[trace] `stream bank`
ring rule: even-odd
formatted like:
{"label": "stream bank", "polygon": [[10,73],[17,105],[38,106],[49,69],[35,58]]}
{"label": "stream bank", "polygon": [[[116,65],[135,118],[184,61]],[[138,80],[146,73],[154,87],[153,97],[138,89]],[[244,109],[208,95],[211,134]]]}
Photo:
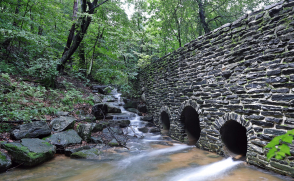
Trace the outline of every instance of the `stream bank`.
{"label": "stream bank", "polygon": [[[77,120],[73,125],[73,118],[63,113],[48,125],[51,130],[51,135],[41,139],[40,144],[46,143],[54,146],[57,154],[51,157],[34,167],[21,166],[5,173],[1,173],[1,179],[6,180],[102,180],[151,180],[186,180],[218,180],[287,180],[288,178],[266,172],[244,164],[240,161],[234,161],[230,158],[224,160],[220,155],[199,149],[194,146],[188,146],[172,139],[167,136],[160,135],[159,130],[150,122],[141,120],[149,120],[149,116],[142,116],[125,110],[119,94],[113,91],[112,94],[107,96],[107,100],[96,104],[96,111],[101,111],[95,115],[98,116],[103,115],[103,119],[93,122]],[[23,144],[23,140],[13,144]],[[10,143],[1,143],[1,145],[12,144]],[[116,113],[109,113],[110,110]],[[23,138],[24,141],[30,138]],[[29,148],[29,153],[33,150]],[[70,138],[66,137],[69,133]],[[95,105],[93,115],[95,111]]]}

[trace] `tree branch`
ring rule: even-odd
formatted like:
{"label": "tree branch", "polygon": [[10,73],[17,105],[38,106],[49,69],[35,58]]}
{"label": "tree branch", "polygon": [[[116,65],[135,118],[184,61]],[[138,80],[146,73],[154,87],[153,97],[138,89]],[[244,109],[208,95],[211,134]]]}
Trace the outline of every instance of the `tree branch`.
{"label": "tree branch", "polygon": [[[108,1],[109,0],[106,0],[97,5],[88,10],[87,12],[89,12],[97,8]],[[94,0],[94,2],[95,2],[95,1]],[[96,2],[97,4],[97,1]]]}

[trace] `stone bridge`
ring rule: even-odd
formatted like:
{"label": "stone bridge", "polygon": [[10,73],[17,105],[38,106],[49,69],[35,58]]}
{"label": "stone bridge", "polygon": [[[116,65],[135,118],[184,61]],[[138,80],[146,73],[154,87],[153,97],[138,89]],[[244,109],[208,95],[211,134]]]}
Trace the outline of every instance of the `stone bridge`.
{"label": "stone bridge", "polygon": [[267,161],[266,156],[267,150],[263,148],[273,137],[283,134],[294,128],[294,69],[294,0],[287,2],[281,2],[277,4],[268,6],[260,10],[244,16],[232,23],[224,25],[203,36],[199,37],[175,51],[155,61],[140,71],[137,82],[140,87],[141,94],[144,94],[149,113],[153,115],[154,123],[162,129],[162,133],[167,134],[177,140],[191,144],[195,144],[198,148],[215,152],[221,155],[234,154],[246,155],[246,161],[251,164],[283,174],[294,176],[294,145],[291,143],[291,155],[282,160],[271,159]]}

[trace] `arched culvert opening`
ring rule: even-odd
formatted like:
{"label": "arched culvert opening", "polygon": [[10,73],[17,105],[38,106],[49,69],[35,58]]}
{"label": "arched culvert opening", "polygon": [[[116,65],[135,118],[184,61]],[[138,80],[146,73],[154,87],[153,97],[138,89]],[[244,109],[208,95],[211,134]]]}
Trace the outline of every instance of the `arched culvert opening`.
{"label": "arched culvert opening", "polygon": [[188,106],[186,107],[185,107],[181,115],[181,121],[184,125],[184,128],[187,134],[188,138],[188,144],[191,145],[195,145],[198,140],[200,136],[201,128],[200,130],[199,116],[195,109],[193,107],[189,106]]}
{"label": "arched culvert opening", "polygon": [[[247,151],[247,141],[246,128],[244,127],[239,123],[235,121],[231,120],[229,120],[222,126],[220,130],[221,138],[226,148],[231,152],[235,154],[245,156]],[[230,155],[233,156],[235,155]]]}
{"label": "arched culvert opening", "polygon": [[167,135],[168,135],[170,128],[170,121],[169,116],[164,110],[161,114],[162,128],[163,126],[162,133],[162,134]]}

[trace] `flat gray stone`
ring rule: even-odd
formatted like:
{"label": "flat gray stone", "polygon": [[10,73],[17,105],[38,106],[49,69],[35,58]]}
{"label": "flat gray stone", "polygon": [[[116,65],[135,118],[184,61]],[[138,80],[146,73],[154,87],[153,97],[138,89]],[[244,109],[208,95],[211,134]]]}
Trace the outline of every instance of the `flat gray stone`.
{"label": "flat gray stone", "polygon": [[82,142],[82,138],[78,135],[76,131],[72,130],[68,130],[66,131],[65,131],[53,134],[50,136],[44,139],[46,141],[54,145],[58,146],[65,147],[69,145],[76,144],[80,144]]}
{"label": "flat gray stone", "polygon": [[58,118],[53,119],[50,123],[50,127],[52,128],[52,131],[59,132],[74,128],[75,121],[76,119],[72,117],[65,116],[61,116]]}
{"label": "flat gray stone", "polygon": [[94,159],[98,158],[99,154],[100,156],[101,151],[100,151],[96,148],[91,148],[93,149],[83,150],[79,151],[72,154],[71,153],[71,158],[79,158],[90,159]]}
{"label": "flat gray stone", "polygon": [[41,138],[47,136],[51,134],[51,131],[49,127],[45,121],[37,121],[35,122],[29,123],[20,125],[19,127],[11,132],[11,137],[17,140],[19,140],[23,138]]}

